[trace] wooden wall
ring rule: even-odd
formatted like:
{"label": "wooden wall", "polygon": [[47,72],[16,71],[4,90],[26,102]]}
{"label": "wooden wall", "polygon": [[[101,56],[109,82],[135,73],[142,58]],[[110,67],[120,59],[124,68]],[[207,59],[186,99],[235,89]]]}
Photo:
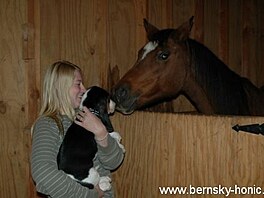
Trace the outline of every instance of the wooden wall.
{"label": "wooden wall", "polygon": [[27,39],[27,34],[23,32],[26,28],[27,18],[27,4],[23,1],[0,1],[0,71],[0,150],[0,197],[28,197],[32,193],[30,187],[29,159],[30,145],[30,137],[27,129],[28,127],[27,123],[29,119],[28,104],[27,105],[29,93],[27,87],[27,73],[26,60],[24,60],[22,51],[23,45],[23,39]]}
{"label": "wooden wall", "polygon": [[[147,18],[152,23],[161,28],[170,27],[176,27],[191,16],[195,15],[195,22],[191,36],[205,44],[236,72],[251,79],[257,86],[264,85],[263,53],[264,49],[264,29],[262,25],[264,2],[260,0],[165,0],[88,0],[5,0],[0,0],[0,7],[0,130],[0,154],[1,158],[0,175],[0,197],[36,197],[29,170],[30,138],[30,127],[37,115],[41,98],[40,96],[43,76],[48,65],[59,59],[65,59],[81,66],[85,74],[85,84],[88,86],[97,84],[109,89],[114,81],[124,74],[133,64],[137,56],[137,50],[144,45],[146,38],[143,26],[143,18]],[[123,134],[125,143],[128,148],[128,159],[139,159],[141,154],[131,149],[134,145],[133,137],[128,135],[140,131],[146,135],[150,132],[145,124],[138,118],[142,118],[141,113],[126,117],[117,113],[114,117],[115,124],[124,122],[128,124],[119,127]],[[176,112],[193,111],[193,107],[184,97],[180,97],[171,104],[165,103],[157,107],[156,111],[172,110]],[[168,130],[165,119],[158,128],[163,142],[167,141],[165,134]],[[189,128],[183,124],[180,132],[196,133],[196,124]],[[199,124],[199,131],[210,130],[211,125],[207,123],[204,130],[198,118],[194,117],[197,121],[187,121]],[[191,150],[187,149],[185,144],[178,144],[172,149],[177,150],[185,149],[188,155]],[[229,119],[240,119],[240,118],[222,118],[220,122],[229,129]],[[155,121],[159,118],[153,114],[146,113],[144,118]],[[214,146],[205,141],[205,147],[200,147],[201,152]],[[196,163],[192,162],[191,172],[200,170]],[[123,178],[126,170],[124,165],[117,177]],[[121,193],[121,184],[117,183],[119,197],[128,190]],[[215,140],[218,146],[222,145],[225,138],[221,140]],[[163,148],[157,145],[157,152],[163,152]],[[125,166],[131,167],[130,160],[126,160]],[[154,135],[151,139],[155,142],[159,140]],[[250,145],[249,139],[240,140]],[[191,167],[190,161],[186,160],[185,165]],[[159,165],[164,169],[167,165],[163,163]],[[263,122],[263,119],[252,120],[256,122]],[[144,182],[148,179],[149,175],[145,175]],[[154,177],[152,183],[158,182]],[[210,181],[205,178],[204,177],[201,181]],[[178,154],[177,160],[182,157]]]}
{"label": "wooden wall", "polygon": [[[122,135],[123,139],[122,141],[126,148],[126,154],[125,159],[122,165],[114,174],[114,179],[117,197],[119,198],[128,197],[164,197],[159,192],[159,187],[189,187],[189,185],[197,187],[217,187],[220,185],[234,188],[235,185],[242,187],[261,187],[264,191],[264,158],[263,160],[264,145],[263,136],[250,134],[241,132],[237,133],[230,128],[237,124],[248,124],[263,123],[263,117],[213,116],[161,113],[145,112],[138,112],[130,116],[115,115],[112,119],[115,127]],[[224,197],[224,195],[197,195],[186,195],[185,197]],[[238,195],[232,194],[227,197],[241,197],[242,194]],[[251,194],[244,197],[263,197]],[[184,197],[179,194],[173,197]]]}

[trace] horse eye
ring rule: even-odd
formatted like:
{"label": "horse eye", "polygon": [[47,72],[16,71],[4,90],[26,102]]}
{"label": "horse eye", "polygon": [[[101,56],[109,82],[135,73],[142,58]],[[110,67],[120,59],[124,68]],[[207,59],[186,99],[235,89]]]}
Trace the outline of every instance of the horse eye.
{"label": "horse eye", "polygon": [[163,61],[167,59],[169,57],[170,53],[167,51],[161,51],[163,52],[159,53],[158,58],[159,60],[163,60]]}

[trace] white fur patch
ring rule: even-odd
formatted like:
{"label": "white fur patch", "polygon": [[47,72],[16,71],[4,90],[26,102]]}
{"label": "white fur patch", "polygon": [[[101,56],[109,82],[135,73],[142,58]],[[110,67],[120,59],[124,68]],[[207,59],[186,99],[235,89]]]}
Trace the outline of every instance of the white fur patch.
{"label": "white fur patch", "polygon": [[83,110],[83,102],[87,97],[87,95],[90,90],[89,88],[84,94],[82,97],[82,98],[79,108],[81,110]]}
{"label": "white fur patch", "polygon": [[102,176],[101,178],[100,176],[99,186],[102,191],[106,191],[111,189],[111,178],[107,176]]}
{"label": "white fur patch", "polygon": [[[106,191],[111,189],[111,178],[107,176],[102,176],[101,178],[97,170],[98,169],[98,165],[97,167],[93,167],[89,170],[89,174],[88,177],[83,179],[82,182],[87,183],[95,185],[93,186],[99,185],[99,186],[102,191]],[[68,176],[76,181],[78,181],[79,180],[75,179],[73,175],[67,174]]]}
{"label": "white fur patch", "polygon": [[110,136],[115,139],[121,149],[122,149],[123,153],[127,152],[126,151],[124,145],[121,144],[121,137],[119,133],[117,132],[113,132],[109,133]]}
{"label": "white fur patch", "polygon": [[88,177],[82,180],[82,182],[93,184],[94,186],[98,184],[100,180],[100,176],[96,169],[93,167],[89,170],[89,174]]}
{"label": "white fur patch", "polygon": [[114,113],[115,109],[116,103],[110,99],[109,105],[108,114]]}
{"label": "white fur patch", "polygon": [[155,50],[158,45],[158,43],[154,41],[155,42],[149,42],[145,45],[143,49],[144,49],[144,52],[141,59],[142,60],[146,57],[148,53],[154,50]]}

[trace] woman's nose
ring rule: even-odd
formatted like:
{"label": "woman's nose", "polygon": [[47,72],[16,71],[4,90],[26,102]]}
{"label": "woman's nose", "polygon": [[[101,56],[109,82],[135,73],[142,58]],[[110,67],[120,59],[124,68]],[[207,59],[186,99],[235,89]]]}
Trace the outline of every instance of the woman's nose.
{"label": "woman's nose", "polygon": [[86,92],[86,89],[82,83],[81,85],[81,90],[82,92]]}

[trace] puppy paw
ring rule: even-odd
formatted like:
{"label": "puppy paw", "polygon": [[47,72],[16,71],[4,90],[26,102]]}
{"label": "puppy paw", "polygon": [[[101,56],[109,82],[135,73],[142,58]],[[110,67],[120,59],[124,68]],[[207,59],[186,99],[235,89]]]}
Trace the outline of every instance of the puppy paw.
{"label": "puppy paw", "polygon": [[123,145],[119,142],[121,142],[121,137],[119,133],[117,132],[113,132],[109,133],[110,136],[116,140],[119,146],[123,151],[125,154],[125,149]]}
{"label": "puppy paw", "polygon": [[102,176],[101,178],[100,176],[99,186],[102,191],[106,191],[111,189],[111,178],[107,176]]}
{"label": "puppy paw", "polygon": [[94,186],[98,184],[100,180],[100,176],[96,169],[92,167],[89,171],[89,173],[88,177],[81,181],[83,182],[93,184]]}

